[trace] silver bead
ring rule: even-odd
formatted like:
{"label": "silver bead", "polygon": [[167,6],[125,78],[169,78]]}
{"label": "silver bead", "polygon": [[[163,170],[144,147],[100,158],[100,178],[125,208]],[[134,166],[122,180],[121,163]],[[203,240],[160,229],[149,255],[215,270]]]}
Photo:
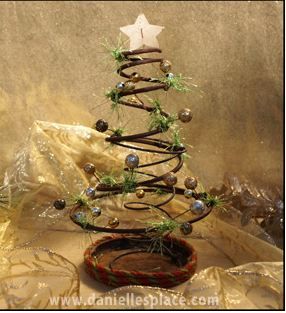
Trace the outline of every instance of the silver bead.
{"label": "silver bead", "polygon": [[191,206],[191,212],[197,215],[198,215],[202,214],[205,208],[205,206],[203,202],[204,201],[198,200],[196,200]]}
{"label": "silver bead", "polygon": [[116,89],[119,91],[123,91],[125,88],[125,83],[124,82],[120,82],[116,84]]}
{"label": "silver bead", "polygon": [[176,76],[172,73],[168,73],[167,75],[166,73],[166,77],[169,79],[175,78],[173,77]]}
{"label": "silver bead", "polygon": [[96,190],[92,187],[88,187],[85,192],[87,197],[93,198],[95,196]]}
{"label": "silver bead", "polygon": [[187,177],[184,182],[186,188],[189,189],[195,189],[197,186],[197,179],[194,177]]}
{"label": "silver bead", "polygon": [[80,222],[84,221],[86,217],[86,216],[84,212],[78,212],[74,214],[75,219]]}
{"label": "silver bead", "polygon": [[191,121],[193,116],[191,110],[187,108],[180,110],[178,114],[178,118],[179,118],[181,122],[186,123],[187,123]]}
{"label": "silver bead", "polygon": [[98,207],[95,207],[91,208],[92,215],[93,217],[97,217],[101,215],[101,209]]}
{"label": "silver bead", "polygon": [[125,158],[125,163],[128,168],[133,169],[138,167],[139,163],[139,158],[137,154],[132,154],[134,153],[127,155],[126,160]]}
{"label": "silver bead", "polygon": [[192,198],[193,192],[194,191],[190,189],[186,189],[184,192],[184,196],[189,199],[190,198]]}

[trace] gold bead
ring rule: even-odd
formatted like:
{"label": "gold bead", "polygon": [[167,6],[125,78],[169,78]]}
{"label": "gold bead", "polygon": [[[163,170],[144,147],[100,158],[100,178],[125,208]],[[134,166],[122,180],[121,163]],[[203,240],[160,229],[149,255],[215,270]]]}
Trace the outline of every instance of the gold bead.
{"label": "gold bead", "polygon": [[130,77],[131,81],[135,83],[140,81],[141,79],[141,77],[139,73],[135,72],[131,74]]}
{"label": "gold bead", "polygon": [[197,186],[197,179],[194,177],[187,177],[184,182],[186,188],[188,189],[192,189],[192,190],[196,188]]}
{"label": "gold bead", "polygon": [[177,177],[173,174],[175,173],[170,172],[168,173],[167,173],[163,176],[163,180],[166,185],[168,186],[172,186],[176,184],[177,182]]}
{"label": "gold bead", "polygon": [[135,89],[135,83],[132,81],[129,80],[125,82],[125,86],[124,90],[131,90]]}
{"label": "gold bead", "polygon": [[138,101],[136,97],[134,96],[130,97],[132,98],[128,98],[129,101],[133,103],[137,103]]}
{"label": "gold bead", "polygon": [[119,219],[117,218],[112,218],[114,219],[110,219],[108,222],[108,225],[112,228],[116,228],[119,224]]}
{"label": "gold bead", "polygon": [[187,108],[180,110],[178,114],[178,118],[179,118],[181,122],[186,123],[187,123],[191,121],[193,116],[191,110]]}
{"label": "gold bead", "polygon": [[171,69],[171,65],[172,65],[170,61],[166,60],[164,60],[160,63],[160,67],[161,71],[163,71],[165,73],[169,72]]}
{"label": "gold bead", "polygon": [[143,198],[145,195],[145,191],[142,189],[138,189],[137,191],[136,189],[136,194],[137,198]]}

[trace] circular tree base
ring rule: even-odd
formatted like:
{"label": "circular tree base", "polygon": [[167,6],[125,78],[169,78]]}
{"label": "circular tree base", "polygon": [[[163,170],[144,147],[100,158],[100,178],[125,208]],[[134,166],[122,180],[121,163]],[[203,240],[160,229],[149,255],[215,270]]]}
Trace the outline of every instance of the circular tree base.
{"label": "circular tree base", "polygon": [[107,285],[116,287],[128,285],[141,285],[154,286],[166,288],[178,285],[188,280],[195,272],[197,261],[196,251],[185,240],[169,236],[155,240],[150,238],[131,235],[115,235],[113,236],[107,236],[95,242],[86,249],[84,256],[84,260],[87,272],[98,281]]}

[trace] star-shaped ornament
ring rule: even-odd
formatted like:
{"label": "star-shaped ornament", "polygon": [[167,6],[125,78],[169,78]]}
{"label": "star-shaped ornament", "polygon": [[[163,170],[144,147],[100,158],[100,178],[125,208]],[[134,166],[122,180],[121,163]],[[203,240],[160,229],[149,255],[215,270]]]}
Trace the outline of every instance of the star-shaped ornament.
{"label": "star-shaped ornament", "polygon": [[144,14],[140,14],[137,18],[135,24],[131,25],[128,25],[120,28],[121,31],[129,37],[130,43],[130,50],[134,50],[145,46],[156,48],[159,48],[159,44],[157,38],[156,38],[159,34],[164,28],[165,27],[149,24],[149,23]]}

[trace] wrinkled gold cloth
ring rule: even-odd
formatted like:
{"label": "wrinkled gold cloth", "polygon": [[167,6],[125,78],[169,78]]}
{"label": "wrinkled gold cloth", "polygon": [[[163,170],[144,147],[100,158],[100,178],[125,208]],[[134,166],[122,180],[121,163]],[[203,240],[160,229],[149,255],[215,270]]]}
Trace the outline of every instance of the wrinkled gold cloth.
{"label": "wrinkled gold cloth", "polygon": [[[93,162],[100,172],[121,171],[123,167],[126,150],[109,144],[104,141],[105,136],[87,127],[35,121],[24,146],[19,151],[13,166],[6,172],[5,183],[9,185],[8,191],[12,197],[8,210],[1,210],[0,231],[1,248],[0,297],[0,307],[21,308],[55,308],[60,306],[49,303],[49,296],[54,295],[79,296],[79,282],[81,286],[81,296],[87,296],[94,291],[98,296],[109,289],[93,281],[84,274],[81,262],[84,249],[89,244],[86,233],[74,226],[64,212],[55,211],[50,203],[59,196],[67,196],[80,192],[89,185],[89,180],[82,170],[82,166],[87,162]],[[239,228],[228,221],[237,218],[239,213],[232,209],[226,212],[214,211],[205,219],[194,225],[194,233],[186,237],[195,247],[198,252],[199,262],[198,274],[188,283],[174,289],[187,298],[196,295],[219,295],[218,308],[280,308],[282,301],[282,250],[256,237],[264,234],[257,225],[250,223],[246,228]],[[145,213],[139,217],[137,212],[127,211],[121,207],[119,199],[104,199],[103,206],[108,215],[119,216],[121,227],[135,227],[152,219],[152,213]],[[159,290],[145,287],[124,287],[120,292],[132,291],[152,294]],[[170,212],[178,212],[185,203],[176,199],[169,207]],[[156,172],[166,172],[169,165],[162,164],[156,167]],[[259,300],[266,293],[269,300],[263,302]],[[60,275],[64,280],[59,286],[56,279]],[[189,170],[184,168],[178,183]],[[151,153],[139,158],[153,159]],[[161,290],[161,292],[178,296],[173,292]],[[78,307],[83,305],[68,304],[69,308]],[[207,306],[187,305],[197,309]],[[101,235],[92,235],[92,241]],[[42,245],[45,249],[35,248]],[[79,278],[76,267],[80,273]]]}

